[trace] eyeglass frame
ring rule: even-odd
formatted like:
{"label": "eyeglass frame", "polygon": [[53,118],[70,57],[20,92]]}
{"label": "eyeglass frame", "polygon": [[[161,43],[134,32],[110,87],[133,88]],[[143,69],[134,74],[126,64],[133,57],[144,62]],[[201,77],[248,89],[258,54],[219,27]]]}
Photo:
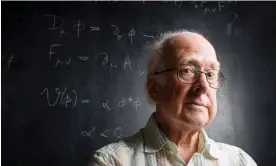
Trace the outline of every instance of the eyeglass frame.
{"label": "eyeglass frame", "polygon": [[[221,72],[219,70],[219,73],[221,73],[223,77],[216,81],[223,81],[220,87],[216,88],[212,87],[210,84],[208,79],[206,75],[208,73],[203,71],[202,70],[201,72],[200,67],[199,67],[195,65],[189,64],[181,64],[176,67],[167,69],[157,72],[149,73],[148,76],[154,75],[158,75],[163,73],[175,70],[177,70],[177,75],[178,79],[181,83],[186,84],[191,84],[195,83],[198,80],[199,76],[198,78],[199,73],[203,73],[205,76],[207,80],[209,87],[213,88],[214,89],[220,89],[224,84],[224,80],[226,79],[225,75]],[[180,81],[179,76],[179,68],[182,66],[192,66],[196,69],[198,69],[193,71],[197,74],[196,76],[198,77],[191,83],[185,83],[181,81]],[[212,69],[207,69],[210,70]]]}

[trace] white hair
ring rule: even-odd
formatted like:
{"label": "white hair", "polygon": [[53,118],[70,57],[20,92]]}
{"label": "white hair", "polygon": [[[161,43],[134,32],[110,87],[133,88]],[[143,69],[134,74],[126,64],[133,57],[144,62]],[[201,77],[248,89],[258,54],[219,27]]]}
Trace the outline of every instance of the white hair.
{"label": "white hair", "polygon": [[[159,38],[157,40],[153,41],[152,45],[149,46],[149,58],[147,68],[147,74],[149,74],[163,70],[164,70],[164,64],[162,50],[163,44],[169,39],[177,35],[181,35],[187,33],[189,33],[193,35],[199,35],[203,37],[203,35],[193,30],[188,30],[182,29],[180,30],[172,31],[168,31],[161,34]],[[165,75],[156,75],[155,77],[154,75],[156,82],[158,82],[161,86],[165,86],[166,84],[166,80],[164,76]],[[146,93],[150,104],[155,104],[154,100],[151,98],[148,92],[148,78],[145,83]]]}

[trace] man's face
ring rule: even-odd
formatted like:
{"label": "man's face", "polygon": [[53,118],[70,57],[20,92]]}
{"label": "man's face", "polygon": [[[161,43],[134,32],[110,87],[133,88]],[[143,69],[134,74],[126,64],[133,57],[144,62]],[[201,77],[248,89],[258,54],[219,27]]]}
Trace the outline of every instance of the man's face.
{"label": "man's face", "polygon": [[[217,112],[216,89],[210,87],[205,74],[200,73],[196,82],[192,84],[185,84],[179,81],[176,70],[174,72],[163,73],[166,78],[166,85],[160,89],[159,95],[160,97],[160,104],[165,106],[168,109],[163,110],[170,122],[176,125],[182,124],[191,128],[198,128],[210,123],[214,118]],[[164,57],[165,69],[171,68],[183,64],[195,65],[199,67],[201,72],[210,69],[219,69],[219,63],[217,62],[215,50],[208,41],[200,36],[186,35],[188,36],[177,36],[172,38],[165,43],[162,50]]]}

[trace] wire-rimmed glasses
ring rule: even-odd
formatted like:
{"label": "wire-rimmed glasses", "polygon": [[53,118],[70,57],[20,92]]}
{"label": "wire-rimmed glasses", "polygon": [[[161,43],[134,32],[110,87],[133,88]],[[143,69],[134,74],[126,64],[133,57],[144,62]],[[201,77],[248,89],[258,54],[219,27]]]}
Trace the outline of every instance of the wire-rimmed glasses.
{"label": "wire-rimmed glasses", "polygon": [[198,67],[194,65],[186,64],[182,64],[177,67],[168,69],[161,71],[147,74],[150,75],[157,75],[166,72],[177,70],[177,76],[180,82],[187,84],[191,84],[196,82],[199,76],[199,73],[204,73],[208,82],[210,87],[216,89],[218,89],[222,87],[226,78],[224,74],[221,72],[217,70],[211,69],[209,69],[203,72],[204,71],[200,71],[199,67]]}

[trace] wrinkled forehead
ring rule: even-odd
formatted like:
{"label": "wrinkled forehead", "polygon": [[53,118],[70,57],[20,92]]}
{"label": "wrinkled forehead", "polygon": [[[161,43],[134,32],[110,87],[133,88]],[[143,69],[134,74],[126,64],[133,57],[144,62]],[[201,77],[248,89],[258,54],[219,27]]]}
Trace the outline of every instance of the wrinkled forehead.
{"label": "wrinkled forehead", "polygon": [[199,66],[201,68],[211,68],[219,70],[220,65],[217,59],[215,50],[209,41],[208,41],[203,37],[197,34],[189,33],[186,34],[178,35],[171,38],[164,42],[163,46],[162,47],[162,52],[166,67],[167,66],[173,66],[181,64],[191,64]]}
{"label": "wrinkled forehead", "polygon": [[174,63],[177,65],[184,64],[191,64],[199,67],[203,69],[211,69],[220,70],[220,63],[217,61],[216,56],[211,55],[213,54],[198,53],[188,52],[190,53],[185,53],[178,56]]}

